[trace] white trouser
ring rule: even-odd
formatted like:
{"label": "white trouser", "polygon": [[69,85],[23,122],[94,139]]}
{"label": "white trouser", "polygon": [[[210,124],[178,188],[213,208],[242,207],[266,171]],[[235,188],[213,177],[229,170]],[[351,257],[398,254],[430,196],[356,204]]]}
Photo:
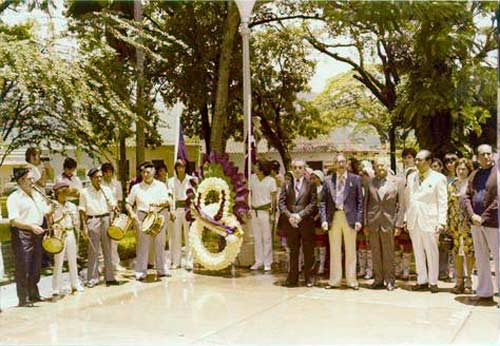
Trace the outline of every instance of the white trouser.
{"label": "white trouser", "polygon": [[76,239],[73,231],[67,231],[64,242],[64,247],[63,251],[58,254],[54,255],[54,271],[52,281],[52,288],[55,293],[60,293],[62,285],[62,273],[63,263],[66,255],[68,262],[69,270],[71,286],[72,288],[76,288],[78,285],[77,258],[77,250]]}
{"label": "white trouser", "polygon": [[336,211],[334,215],[332,225],[329,234],[329,240],[331,257],[330,264],[330,275],[329,284],[333,286],[340,286],[342,278],[341,247],[342,235],[344,239],[345,255],[346,281],[348,286],[357,286],[356,265],[356,237],[357,233],[354,229],[350,227],[347,221],[346,216],[344,211]]}
{"label": "white trouser", "polygon": [[111,249],[112,263],[114,267],[115,267],[120,264],[120,260],[118,252],[118,245],[119,241],[113,240],[111,240]]}
{"label": "white trouser", "polygon": [[[136,277],[145,277],[147,273],[148,259],[150,247],[150,243],[154,241],[155,257],[155,265],[158,275],[162,275],[166,274],[165,261],[165,254],[164,250],[165,242],[165,229],[162,227],[161,231],[154,237],[143,232],[140,227],[137,227],[137,255],[135,267],[135,271]],[[138,212],[139,221],[142,222],[146,216],[146,213],[142,212]]]}
{"label": "white trouser", "polygon": [[186,251],[186,256],[185,263],[188,267],[192,265],[192,253],[191,249],[189,245],[189,222],[185,218],[185,208],[177,208],[175,211],[175,219],[173,227],[173,231],[169,235],[169,243],[171,260],[172,266],[176,267],[181,265],[182,249],[182,235],[184,236],[184,240]]}
{"label": "white trouser", "polygon": [[252,210],[251,221],[251,225],[254,237],[255,259],[255,264],[267,266],[271,266],[273,262],[273,253],[272,234],[269,211],[265,211],[261,210],[258,211]]}
{"label": "white trouser", "polygon": [[418,226],[414,229],[409,231],[412,242],[414,252],[417,275],[417,284],[426,284],[437,285],[439,273],[439,251],[438,247],[439,233],[432,231],[423,231]]}
{"label": "white trouser", "polygon": [[499,237],[497,228],[493,228],[481,226],[472,226],[472,233],[478,278],[476,291],[478,296],[483,297],[492,297],[494,294],[494,286],[492,281],[492,277],[490,263],[490,254],[493,256],[494,266],[497,283],[497,286],[500,279],[499,270]]}

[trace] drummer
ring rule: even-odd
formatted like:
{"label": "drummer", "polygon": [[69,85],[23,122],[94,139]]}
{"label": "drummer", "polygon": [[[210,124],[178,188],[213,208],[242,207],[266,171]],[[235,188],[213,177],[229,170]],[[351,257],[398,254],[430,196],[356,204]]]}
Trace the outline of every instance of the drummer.
{"label": "drummer", "polygon": [[82,221],[82,232],[89,239],[88,254],[87,287],[92,288],[99,282],[98,261],[98,250],[102,245],[102,252],[104,257],[105,277],[107,286],[120,284],[115,279],[112,265],[111,254],[111,242],[107,232],[110,225],[110,213],[117,208],[116,201],[111,190],[105,186],[101,186],[102,176],[102,172],[97,168],[91,168],[87,175],[90,179],[91,185],[81,190],[80,195],[79,208]]}
{"label": "drummer", "polygon": [[155,171],[153,163],[149,161],[139,164],[139,170],[143,181],[133,186],[126,200],[126,207],[129,215],[135,222],[137,226],[137,237],[138,241],[137,248],[137,256],[135,268],[135,276],[138,281],[142,281],[146,278],[147,272],[148,256],[150,245],[150,241],[154,240],[155,258],[155,264],[158,277],[164,277],[168,275],[165,264],[165,255],[164,251],[165,241],[165,227],[162,227],[160,233],[153,238],[141,230],[141,224],[152,207],[159,210],[164,207],[169,207],[171,202],[171,193],[166,184],[154,179]]}
{"label": "drummer", "polygon": [[80,283],[78,278],[77,263],[77,247],[75,233],[79,228],[80,224],[78,210],[75,204],[66,200],[68,194],[71,194],[70,187],[67,182],[62,181],[55,184],[53,188],[56,200],[56,206],[54,214],[54,226],[57,225],[64,231],[63,236],[64,246],[63,251],[54,256],[54,267],[52,285],[54,297],[60,296],[62,284],[62,269],[65,256],[67,256],[70,277],[71,289],[72,294],[74,291],[82,292],[83,288]]}
{"label": "drummer", "polygon": [[45,217],[53,213],[52,209],[46,202],[41,194],[33,190],[33,180],[30,168],[22,168],[15,171],[14,178],[19,188],[11,194],[7,200],[7,207],[11,228],[11,241],[14,258],[16,290],[19,302],[19,306],[32,307],[34,302],[42,301],[37,285],[40,279],[42,251],[42,239],[45,232],[43,226]]}

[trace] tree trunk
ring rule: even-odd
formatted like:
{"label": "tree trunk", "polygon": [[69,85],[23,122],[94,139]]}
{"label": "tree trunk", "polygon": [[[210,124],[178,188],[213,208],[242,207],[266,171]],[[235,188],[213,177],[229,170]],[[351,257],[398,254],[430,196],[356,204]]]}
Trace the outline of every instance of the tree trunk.
{"label": "tree trunk", "polygon": [[415,134],[421,149],[426,149],[431,151],[435,157],[442,158],[446,153],[455,151],[455,148],[452,142],[452,127],[453,127],[450,110],[443,110],[433,114],[423,121],[425,125],[419,128],[416,128]]}
{"label": "tree trunk", "polygon": [[391,168],[394,173],[396,173],[397,172],[396,167],[396,128],[394,125],[390,128],[389,132],[390,152],[390,156]]}
{"label": "tree trunk", "polygon": [[224,30],[220,52],[218,73],[215,108],[213,116],[210,143],[210,149],[215,152],[221,154],[225,152],[226,139],[224,137],[227,121],[227,108],[229,89],[230,68],[233,56],[234,44],[238,30],[238,26],[240,21],[238,10],[234,2],[227,2],[228,13],[224,23]]}
{"label": "tree trunk", "polygon": [[[120,129],[119,136],[119,166],[117,167],[119,179],[121,183],[122,187],[122,196],[127,196],[127,182],[129,179],[127,172],[127,168],[126,145],[126,136],[124,131]],[[124,208],[124,204],[120,206],[121,209]]]}
{"label": "tree trunk", "polygon": [[210,154],[211,142],[211,128],[209,118],[209,114],[208,107],[206,103],[205,102],[200,110],[201,118],[201,132],[206,145],[206,152]]}

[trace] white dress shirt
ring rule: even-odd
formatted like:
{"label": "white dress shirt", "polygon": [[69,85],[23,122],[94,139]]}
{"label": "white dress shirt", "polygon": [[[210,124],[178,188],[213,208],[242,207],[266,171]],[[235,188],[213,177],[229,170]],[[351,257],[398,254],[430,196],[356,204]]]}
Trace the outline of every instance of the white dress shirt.
{"label": "white dress shirt", "polygon": [[143,181],[140,183],[133,186],[126,200],[126,202],[132,206],[136,205],[136,210],[144,212],[148,212],[151,204],[162,204],[166,202],[171,202],[171,192],[166,184],[154,179],[152,183],[148,184]]}
{"label": "white dress shirt", "polygon": [[73,203],[67,201],[63,204],[56,201],[57,206],[54,212],[54,223],[58,223],[62,225],[66,229],[76,228],[77,230],[79,227],[79,219],[78,210],[77,206]]}
{"label": "white dress shirt", "polygon": [[80,179],[77,175],[73,175],[70,177],[65,176],[67,175],[61,174],[56,177],[56,183],[60,182],[64,182],[68,184],[70,188],[72,188],[76,189],[80,191],[83,187],[83,185]]}
{"label": "white dress shirt", "polygon": [[170,178],[168,181],[169,188],[173,191],[174,191],[176,201],[185,201],[187,198],[187,190],[192,187],[190,181],[192,178],[192,176],[186,174],[184,180],[181,182],[177,176]]}
{"label": "white dress shirt", "polygon": [[104,179],[102,179],[101,184],[102,185],[108,187],[112,192],[116,201],[122,201],[123,199],[122,187],[121,182],[116,179],[112,179],[109,183]]}
{"label": "white dress shirt", "polygon": [[33,181],[33,182],[37,182],[41,179],[42,175],[42,171],[41,164],[37,166],[36,166],[31,163],[27,163],[27,168],[29,168],[30,169]]}
{"label": "white dress shirt", "polygon": [[49,207],[41,194],[35,191],[32,191],[32,196],[30,196],[20,188],[19,188],[8,197],[7,202],[8,218],[12,220],[16,219],[21,222],[33,225],[42,226],[44,219],[44,215],[49,212]]}
{"label": "white dress shirt", "polygon": [[85,212],[89,216],[96,216],[105,214],[109,213],[112,208],[116,206],[116,201],[111,190],[107,186],[101,186],[100,190],[96,190],[92,184],[91,185],[81,190],[80,194],[79,209]]}
{"label": "white dress shirt", "polygon": [[260,181],[256,174],[252,174],[250,181],[251,196],[252,202],[252,207],[258,207],[272,203],[272,193],[276,193],[277,188],[275,179],[270,176],[266,176]]}

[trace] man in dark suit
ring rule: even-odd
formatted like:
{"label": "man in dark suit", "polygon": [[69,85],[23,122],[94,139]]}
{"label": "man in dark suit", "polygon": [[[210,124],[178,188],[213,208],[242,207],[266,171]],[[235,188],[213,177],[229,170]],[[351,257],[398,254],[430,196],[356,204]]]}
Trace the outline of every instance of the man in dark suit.
{"label": "man in dark suit", "polygon": [[283,184],[280,195],[279,204],[280,213],[285,216],[284,226],[287,236],[287,244],[290,250],[290,260],[288,277],[283,286],[290,287],[297,287],[299,272],[298,268],[299,262],[299,254],[301,242],[304,256],[304,274],[307,287],[313,287],[312,269],[314,262],[314,222],[312,218],[312,214],[316,204],[316,187],[304,176],[305,168],[305,162],[300,160],[295,160],[292,164],[292,168],[294,176],[293,180]]}
{"label": "man in dark suit", "polygon": [[367,234],[372,252],[373,265],[374,269],[374,281],[370,288],[375,289],[384,289],[384,279],[387,285],[387,290],[392,291],[395,287],[394,258],[394,232],[396,227],[403,228],[403,212],[400,206],[403,201],[404,195],[404,182],[400,178],[393,176],[389,176],[385,164],[378,159],[375,163],[375,177],[369,179],[365,187],[364,206],[364,230]]}
{"label": "man in dark suit", "polygon": [[331,255],[330,266],[330,275],[329,284],[324,288],[328,289],[340,287],[342,278],[341,249],[342,236],[344,238],[345,252],[346,281],[348,286],[355,290],[359,289],[356,274],[356,236],[358,231],[362,229],[363,211],[363,199],[361,178],[357,175],[347,172],[346,159],[343,154],[337,154],[336,159],[336,174],[326,177],[323,186],[323,193],[322,200],[320,204],[320,211],[322,223],[322,227],[325,231],[329,231],[329,238]]}

